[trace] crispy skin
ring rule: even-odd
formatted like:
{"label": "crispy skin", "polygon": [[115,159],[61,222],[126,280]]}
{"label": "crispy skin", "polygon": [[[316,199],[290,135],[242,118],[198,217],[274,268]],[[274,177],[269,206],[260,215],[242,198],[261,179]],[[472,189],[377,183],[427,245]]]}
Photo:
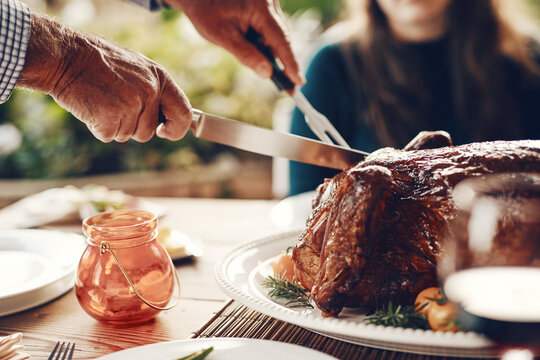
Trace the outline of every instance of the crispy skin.
{"label": "crispy skin", "polygon": [[[313,202],[314,210],[293,251],[293,259],[296,268],[295,273],[302,285],[311,290],[314,301],[326,316],[337,316],[345,306],[362,307],[372,310],[391,301],[395,304],[411,304],[418,292],[427,287],[437,285],[436,265],[441,252],[441,240],[448,228],[448,223],[455,213],[455,208],[449,196],[452,189],[459,181],[467,177],[491,173],[527,171],[540,173],[540,140],[504,141],[476,143],[453,147],[446,133],[425,133],[420,135],[406,147],[409,151],[386,148],[371,154],[366,160],[328,180],[318,188],[318,193]],[[414,150],[425,146],[438,148]]]}

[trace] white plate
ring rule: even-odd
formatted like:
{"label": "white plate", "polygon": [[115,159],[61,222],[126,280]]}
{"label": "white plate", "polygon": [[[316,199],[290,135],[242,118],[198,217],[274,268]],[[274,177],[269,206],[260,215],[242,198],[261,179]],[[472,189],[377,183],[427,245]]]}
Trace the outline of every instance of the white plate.
{"label": "white plate", "polygon": [[42,230],[0,230],[0,317],[20,311],[42,304],[55,298],[69,290],[74,285],[74,273],[85,246],[84,238],[76,234],[56,231]]}
{"label": "white plate", "polygon": [[223,260],[216,264],[215,273],[217,281],[227,295],[249,307],[267,315],[336,338],[349,342],[377,348],[423,354],[468,357],[495,357],[498,353],[493,343],[478,334],[471,332],[448,333],[371,325],[366,323],[364,315],[352,309],[344,309],[339,318],[323,318],[319,309],[290,309],[269,298],[260,283],[265,276],[271,273],[270,263],[272,258],[284,252],[288,246],[293,245],[299,234],[298,230],[267,237],[241,245],[226,256]]}
{"label": "white plate", "polygon": [[312,208],[311,204],[316,192],[314,191],[307,192],[288,197],[278,202],[271,210],[271,218],[273,223],[280,229],[285,230],[297,229],[305,225],[308,218],[312,212]]}
{"label": "white plate", "polygon": [[77,211],[80,202],[82,201],[82,195],[80,190],[74,187],[67,187],[63,188],[53,188],[31,195],[1,209],[0,210],[0,229],[29,228],[38,226],[52,222],[69,216]]}
{"label": "white plate", "polygon": [[92,202],[103,201],[118,202],[126,206],[152,212],[159,217],[165,215],[166,211],[165,207],[142,198],[130,196],[119,190],[110,190],[103,186],[91,185],[81,189],[71,186],[60,188],[53,188],[31,195],[0,209],[0,229],[31,228],[57,221],[72,220],[78,211],[80,219],[84,219],[88,217],[99,213]]}
{"label": "white plate", "polygon": [[328,355],[311,349],[296,345],[274,341],[239,338],[202,338],[200,339],[193,339],[158,343],[134,348],[121,351],[101,357],[95,360],[135,360],[139,359],[144,360],[150,359],[155,360],[174,360],[200,350],[213,346],[214,350],[210,353],[206,359],[211,360],[288,360],[310,359],[311,360],[331,360],[335,358]]}

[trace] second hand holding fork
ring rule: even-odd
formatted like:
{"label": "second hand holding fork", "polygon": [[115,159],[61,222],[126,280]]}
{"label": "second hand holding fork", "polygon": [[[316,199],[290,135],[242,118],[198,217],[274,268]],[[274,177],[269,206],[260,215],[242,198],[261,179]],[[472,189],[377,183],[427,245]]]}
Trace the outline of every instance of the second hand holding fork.
{"label": "second hand holding fork", "polygon": [[270,47],[264,44],[263,40],[260,34],[250,27],[244,37],[261,52],[272,64],[273,70],[271,79],[280,90],[286,90],[293,93],[291,95],[297,106],[303,113],[307,124],[317,137],[323,142],[338,145],[349,149],[351,148],[327,118],[313,107],[298,88],[291,82],[277,62]]}

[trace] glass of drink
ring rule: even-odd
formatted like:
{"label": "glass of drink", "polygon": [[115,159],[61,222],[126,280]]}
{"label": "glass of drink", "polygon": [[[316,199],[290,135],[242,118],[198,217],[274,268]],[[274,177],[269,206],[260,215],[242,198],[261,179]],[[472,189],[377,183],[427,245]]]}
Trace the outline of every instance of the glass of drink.
{"label": "glass of drink", "polygon": [[448,298],[459,305],[461,311],[458,322],[461,327],[481,333],[501,345],[503,359],[512,358],[517,354],[523,359],[532,359],[535,354],[540,356],[540,174],[530,173],[488,175],[467,179],[458,184],[451,195],[457,208],[456,216],[450,223],[444,243],[445,252],[439,265],[439,274],[444,285],[444,290]]}

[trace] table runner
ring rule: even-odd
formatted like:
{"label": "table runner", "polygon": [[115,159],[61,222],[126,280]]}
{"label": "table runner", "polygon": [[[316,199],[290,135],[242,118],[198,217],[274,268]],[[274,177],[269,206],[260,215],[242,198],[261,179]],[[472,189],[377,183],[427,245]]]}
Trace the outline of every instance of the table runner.
{"label": "table runner", "polygon": [[231,299],[209,321],[193,334],[192,338],[225,337],[235,337],[272,340],[301,345],[313,349],[326,353],[339,359],[350,360],[392,360],[396,359],[425,360],[457,360],[462,358],[422,355],[378,349],[363,346],[349,343],[324,336],[303,328],[268,316],[251,309]]}

